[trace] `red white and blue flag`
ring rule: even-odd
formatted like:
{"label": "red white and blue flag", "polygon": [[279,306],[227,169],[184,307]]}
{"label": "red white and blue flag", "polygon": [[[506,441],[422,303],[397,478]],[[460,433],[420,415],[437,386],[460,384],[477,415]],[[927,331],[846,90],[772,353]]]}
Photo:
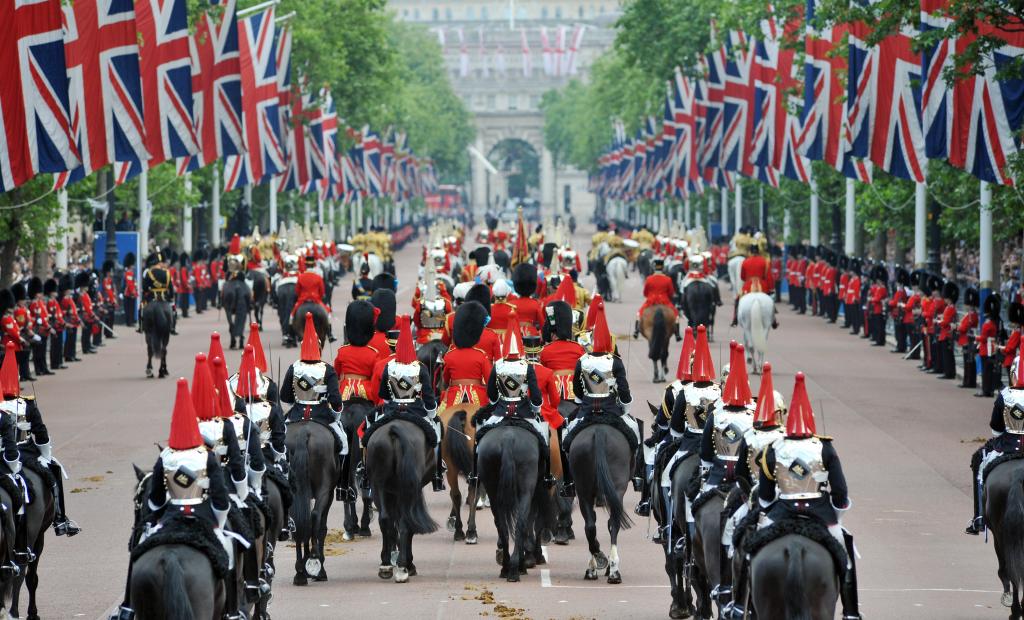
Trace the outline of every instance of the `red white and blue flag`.
{"label": "red white and blue flag", "polygon": [[745,176],[754,176],[754,169],[749,157],[753,126],[753,93],[752,66],[754,55],[753,41],[742,32],[731,31],[724,50],[726,55],[724,85],[723,129],[720,164],[725,170],[737,172]]}
{"label": "red white and blue flag", "polygon": [[22,0],[4,2],[0,7],[0,129],[0,191],[9,191],[28,181],[38,173],[67,171],[80,165],[79,154],[71,122],[62,25],[62,14],[59,0]]}
{"label": "red white and blue flag", "polygon": [[362,160],[364,173],[366,180],[366,190],[370,196],[378,197],[383,195],[381,172],[381,142],[378,135],[368,127],[364,127],[362,133]]}

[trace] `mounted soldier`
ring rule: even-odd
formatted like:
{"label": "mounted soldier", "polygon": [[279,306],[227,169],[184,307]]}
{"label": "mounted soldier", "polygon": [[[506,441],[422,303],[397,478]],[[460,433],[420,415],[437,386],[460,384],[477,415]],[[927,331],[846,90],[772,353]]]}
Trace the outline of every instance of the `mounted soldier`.
{"label": "mounted soldier", "polygon": [[538,279],[537,267],[529,263],[521,263],[514,268],[512,276],[513,285],[516,296],[509,300],[516,308],[516,315],[524,337],[528,335],[540,335],[544,319],[542,303],[533,296],[537,293]]}
{"label": "mounted soldier", "polygon": [[[734,301],[734,313],[731,326],[738,326],[738,319],[737,315],[739,300],[743,295],[752,292],[761,292],[771,295],[774,291],[774,284],[770,262],[766,257],[762,256],[759,244],[751,243],[746,246],[749,254],[743,261],[740,267],[740,278],[742,282],[742,287],[740,293]],[[773,313],[772,322],[772,329],[779,327],[777,321]]]}
{"label": "mounted soldier", "polygon": [[478,345],[488,317],[485,309],[477,302],[465,302],[455,312],[453,336],[453,344],[444,355],[443,377],[446,388],[441,399],[441,405],[446,411],[461,404],[471,404],[481,408],[488,403],[486,385],[491,373],[492,361],[487,352]]}
{"label": "mounted soldier", "polygon": [[673,301],[677,296],[676,283],[669,276],[664,273],[665,265],[664,258],[656,257],[652,263],[653,273],[645,279],[643,291],[645,300],[638,312],[634,327],[633,338],[639,338],[641,329],[641,321],[647,309],[656,306],[666,306],[671,309],[676,320],[675,327],[675,336],[678,342],[682,339],[679,329],[678,312]]}
{"label": "mounted soldier", "polygon": [[371,386],[374,366],[382,353],[369,344],[374,334],[374,323],[380,311],[367,301],[355,301],[347,306],[344,330],[347,343],[339,348],[334,361],[334,368],[339,378],[339,387],[342,401],[347,401],[352,398],[360,398],[370,402],[375,398]]}
{"label": "mounted soldier", "polygon": [[541,364],[552,370],[559,388],[560,397],[563,402],[575,403],[575,395],[572,379],[576,363],[587,351],[573,338],[573,312],[571,306],[563,301],[548,302],[545,308],[545,322],[543,328],[543,336],[546,343],[540,355]]}

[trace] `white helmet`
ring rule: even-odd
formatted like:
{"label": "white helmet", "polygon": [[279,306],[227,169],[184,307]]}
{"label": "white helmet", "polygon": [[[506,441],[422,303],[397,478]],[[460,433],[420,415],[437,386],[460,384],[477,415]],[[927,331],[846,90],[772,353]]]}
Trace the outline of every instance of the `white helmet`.
{"label": "white helmet", "polygon": [[507,280],[503,279],[498,279],[492,286],[492,293],[495,298],[506,298],[512,291],[512,290]]}

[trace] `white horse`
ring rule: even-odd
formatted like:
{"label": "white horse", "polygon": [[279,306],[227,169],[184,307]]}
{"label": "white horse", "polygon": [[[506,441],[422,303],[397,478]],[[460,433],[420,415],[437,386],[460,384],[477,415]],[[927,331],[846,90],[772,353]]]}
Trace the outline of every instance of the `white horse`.
{"label": "white horse", "polygon": [[761,292],[751,292],[742,296],[739,301],[738,312],[738,322],[742,329],[744,345],[751,368],[753,374],[760,374],[767,350],[767,341],[774,315],[774,302],[768,294]]}
{"label": "white horse", "polygon": [[376,253],[370,252],[365,259],[363,253],[355,253],[353,257],[353,268],[356,274],[359,274],[361,268],[364,260],[369,264],[369,277],[373,278],[382,273],[383,273],[383,261]]}
{"label": "white horse", "polygon": [[727,266],[731,289],[733,293],[737,293],[742,289],[741,268],[742,264],[745,258],[742,254],[728,259]]}
{"label": "white horse", "polygon": [[[606,274],[608,278],[611,296],[608,301],[613,302],[621,302],[625,285],[624,281],[626,278],[629,266],[627,261],[622,255],[617,255],[608,260],[605,266]],[[610,245],[606,242],[602,242],[598,250],[598,259],[603,261],[605,256],[609,254],[612,250]]]}

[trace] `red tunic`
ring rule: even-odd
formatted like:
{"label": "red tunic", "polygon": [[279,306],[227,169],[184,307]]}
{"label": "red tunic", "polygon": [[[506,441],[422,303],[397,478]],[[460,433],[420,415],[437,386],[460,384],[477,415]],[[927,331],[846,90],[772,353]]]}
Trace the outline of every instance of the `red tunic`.
{"label": "red tunic", "polygon": [[923,333],[927,334],[931,334],[933,319],[935,308],[935,300],[930,297],[922,297],[920,302],[923,321],[924,321],[923,329]]}
{"label": "red tunic", "polygon": [[894,319],[898,320],[901,318],[899,304],[906,303],[907,297],[906,291],[902,288],[898,288],[888,302],[888,306],[890,310],[890,314]]}
{"label": "red tunic", "polygon": [[774,290],[774,285],[769,261],[761,256],[751,256],[742,261],[740,275],[743,282],[742,293],[757,292],[765,292]]}
{"label": "red tunic", "polygon": [[0,330],[2,330],[2,340],[4,347],[9,342],[13,342],[16,353],[22,350],[20,330],[16,321],[12,315],[4,315],[0,320]]}
{"label": "red tunic", "polygon": [[62,330],[64,327],[64,315],[59,302],[56,298],[51,298],[46,303],[48,313],[52,320],[51,324],[55,330]]}
{"label": "red tunic", "polygon": [[[438,328],[427,328],[422,325],[421,318],[421,305],[418,299],[414,299],[412,303],[413,309],[413,321],[417,328],[416,342],[419,344],[424,344],[437,339],[443,340],[445,330],[443,326]],[[452,312],[452,306],[449,298],[444,297],[446,318]]]}
{"label": "red tunic", "polygon": [[996,322],[990,319],[986,319],[977,338],[978,351],[981,356],[986,357],[995,353],[994,349],[990,351],[989,342],[994,343],[998,333]]}
{"label": "red tunic", "polygon": [[323,279],[320,275],[314,272],[303,272],[297,278],[295,290],[296,296],[295,308],[306,302],[313,302],[323,305],[322,299],[325,293],[325,287]]}
{"label": "red tunic", "polygon": [[31,332],[33,330],[31,313],[27,307],[17,306],[14,310],[14,319],[20,330]]}
{"label": "red tunic", "polygon": [[508,301],[495,301],[491,307],[491,319],[487,326],[490,329],[502,335],[508,328],[510,320],[516,312],[516,306]]}
{"label": "red tunic", "polygon": [[41,299],[36,299],[29,303],[29,309],[36,330],[42,334],[47,334],[50,329],[49,314],[46,306],[46,302]]}
{"label": "red tunic", "polygon": [[138,292],[135,277],[135,273],[133,270],[125,271],[124,280],[124,290],[123,295],[127,298],[138,298]]}
{"label": "red tunic", "polygon": [[637,313],[641,318],[645,310],[650,307],[658,305],[664,305],[672,308],[674,315],[678,318],[678,313],[671,299],[675,293],[675,286],[673,280],[668,276],[662,273],[654,273],[646,278],[644,285],[643,293],[645,297],[645,301]]}
{"label": "red tunic", "polygon": [[978,312],[972,310],[965,314],[961,320],[957,328],[958,340],[958,344],[963,347],[968,346],[970,331],[978,326]]}
{"label": "red tunic", "polygon": [[540,334],[544,320],[543,311],[541,304],[539,300],[531,297],[515,297],[510,299],[511,303],[515,305],[518,319],[524,335],[536,335]]}
{"label": "red tunic", "polygon": [[79,326],[81,322],[76,305],[71,295],[67,294],[61,299],[60,304],[64,313],[67,325],[72,328],[75,328]]}
{"label": "red tunic", "polygon": [[374,397],[370,389],[374,367],[379,358],[378,351],[370,346],[362,346],[344,345],[338,350],[334,363],[334,367],[339,379],[339,384],[342,400],[358,397],[372,401]]}
{"label": "red tunic", "polygon": [[391,354],[390,348],[387,342],[386,332],[377,330],[368,344],[368,346],[377,352],[378,360]]}
{"label": "red tunic", "polygon": [[1009,336],[1006,344],[1003,350],[1004,354],[1003,365],[1004,368],[1008,368],[1012,366],[1013,361],[1017,355],[1017,348],[1019,347],[1021,338],[1021,329],[1016,329]]}
{"label": "red tunic", "polygon": [[940,329],[938,341],[948,341],[951,335],[952,329],[957,317],[957,314],[955,306],[951,304],[947,304],[944,308],[939,324]]}
{"label": "red tunic", "polygon": [[552,370],[537,362],[532,362],[543,398],[543,403],[541,409],[541,415],[553,429],[557,429],[564,423],[564,419],[558,411],[558,407],[561,401],[559,390],[559,384]]}
{"label": "red tunic", "polygon": [[921,301],[921,296],[914,292],[906,301],[903,310],[902,320],[904,324],[913,324],[915,319],[914,316],[914,310],[916,307],[920,307]]}
{"label": "red tunic", "polygon": [[492,364],[485,351],[477,347],[461,348],[451,347],[445,355],[442,376],[447,387],[442,396],[441,402],[446,409],[466,403],[482,406],[488,402],[486,384],[491,372]]}
{"label": "red tunic", "polygon": [[562,400],[570,400],[574,398],[574,392],[572,384],[572,376],[577,362],[585,353],[584,348],[575,341],[557,340],[544,346],[540,355],[540,364],[553,371]]}
{"label": "red tunic", "polygon": [[886,294],[886,289],[882,284],[874,284],[869,291],[869,314],[875,315],[879,315],[883,314],[884,302]]}
{"label": "red tunic", "polygon": [[383,400],[379,398],[380,381],[383,373],[388,362],[395,359],[395,354],[389,353],[385,356],[380,358],[374,366],[372,375],[369,384],[371,392],[371,398],[374,403],[378,405],[382,404]]}

